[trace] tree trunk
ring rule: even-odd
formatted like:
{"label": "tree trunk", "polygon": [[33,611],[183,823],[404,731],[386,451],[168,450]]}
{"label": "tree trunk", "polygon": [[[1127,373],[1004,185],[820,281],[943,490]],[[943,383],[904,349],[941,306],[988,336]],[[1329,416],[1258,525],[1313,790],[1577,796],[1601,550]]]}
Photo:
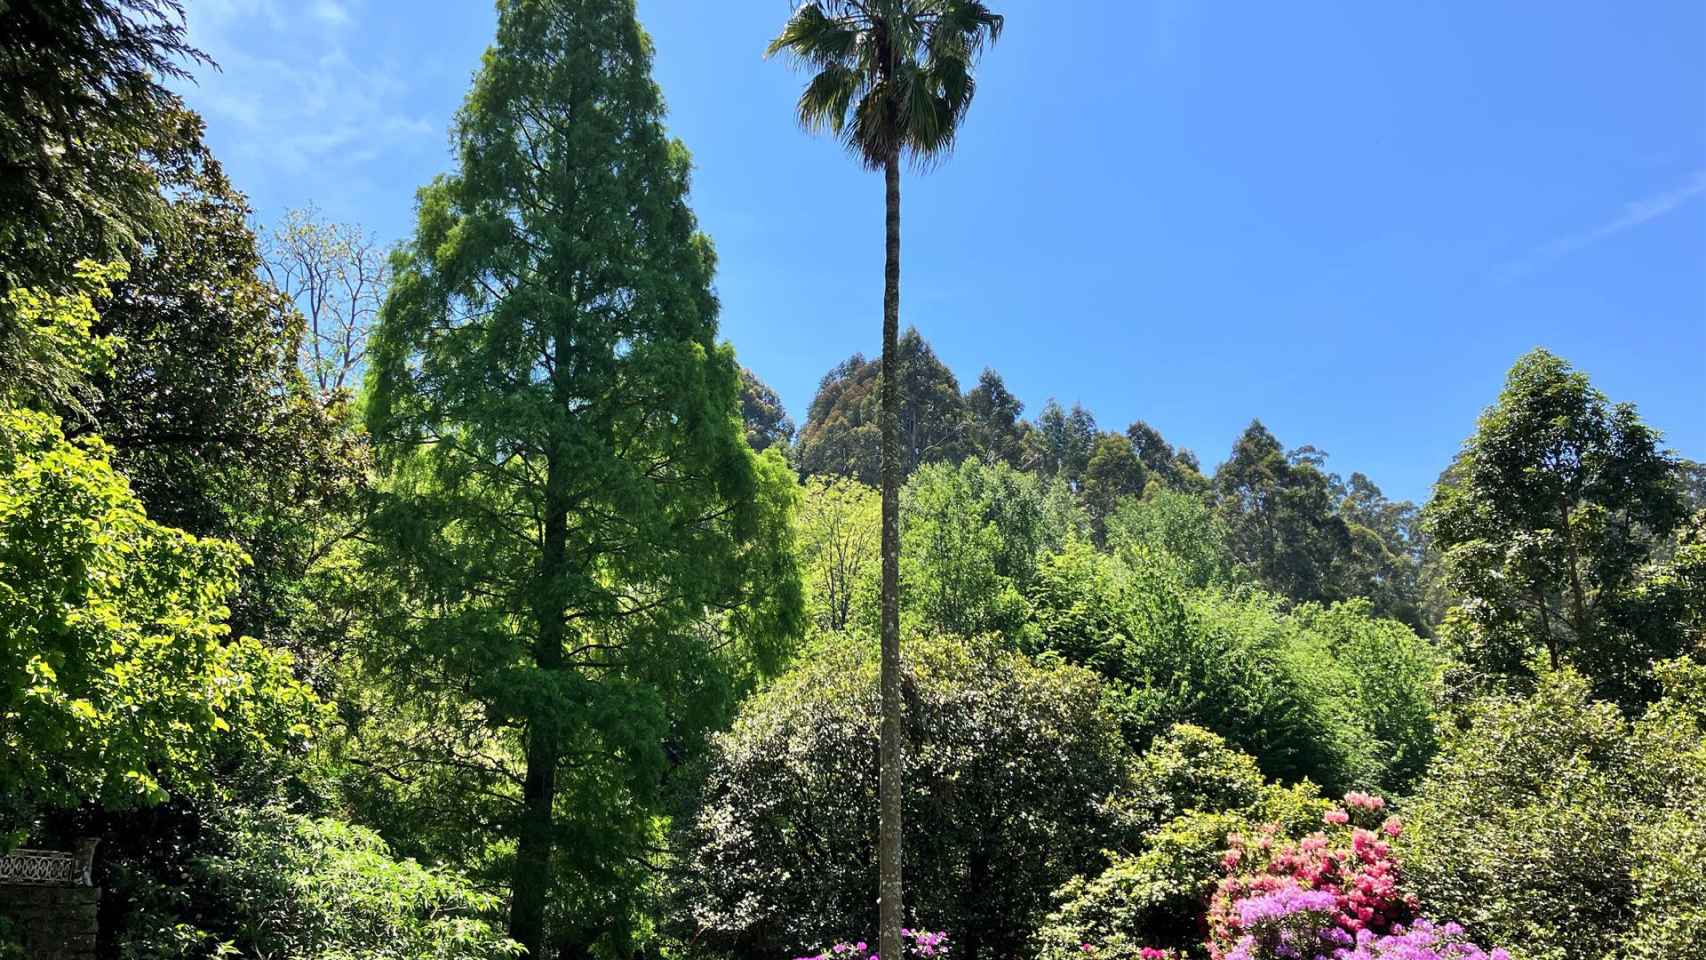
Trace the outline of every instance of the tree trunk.
{"label": "tree trunk", "polygon": [[897,350],[900,270],[900,184],[899,145],[891,148],[884,167],[886,192],[886,248],[881,383],[881,512],[882,516],[881,571],[881,702],[879,874],[880,913],[879,948],[884,960],[900,960],[902,912],[902,715],[900,645],[898,610],[898,558],[900,546],[898,504],[901,463],[897,416],[899,395]]}
{"label": "tree trunk", "polygon": [[1548,654],[1550,667],[1556,670],[1559,666],[1559,654],[1557,640],[1550,623],[1550,614],[1544,589],[1540,582],[1536,580],[1534,591],[1541,623],[1541,632]]}
{"label": "tree trunk", "polygon": [[1571,618],[1575,644],[1578,649],[1590,643],[1592,626],[1589,621],[1585,592],[1580,578],[1578,553],[1570,522],[1570,504],[1567,500],[1563,505],[1561,521],[1567,556],[1572,613]]}
{"label": "tree trunk", "polygon": [[[557,718],[536,714],[528,718],[523,805],[512,886],[512,902],[508,936],[524,947],[528,958],[545,958],[545,910],[551,886],[554,839],[553,805],[560,748]],[[560,582],[566,562],[567,511],[562,490],[563,456],[552,455],[547,466],[545,511],[538,597],[534,600],[538,634],[534,657],[537,668],[543,672],[559,671],[564,665],[564,617],[553,585]]]}

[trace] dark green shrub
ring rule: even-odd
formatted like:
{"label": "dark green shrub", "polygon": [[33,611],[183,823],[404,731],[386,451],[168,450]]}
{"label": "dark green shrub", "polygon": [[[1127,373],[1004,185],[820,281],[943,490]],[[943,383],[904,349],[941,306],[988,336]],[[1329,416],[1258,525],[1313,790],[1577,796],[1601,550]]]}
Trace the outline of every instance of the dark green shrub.
{"label": "dark green shrub", "polygon": [[1136,765],[1131,794],[1120,803],[1128,831],[1127,846],[1100,875],[1076,877],[1056,892],[1056,908],[1039,928],[1034,944],[1041,960],[1084,960],[1080,944],[1094,944],[1096,960],[1141,960],[1139,951],[1147,947],[1201,954],[1206,932],[1203,915],[1221,874],[1229,834],[1253,831],[1257,823],[1274,822],[1292,834],[1313,828],[1329,805],[1307,785],[1289,789],[1264,783],[1253,759],[1228,747],[1222,739],[1200,728],[1179,724],[1160,737]]}
{"label": "dark green shrub", "polygon": [[384,841],[369,830],[333,819],[308,817],[271,805],[258,809],[235,808],[217,814],[210,824],[205,853],[191,862],[175,887],[152,882],[118,937],[122,956],[148,960],[197,956],[289,957],[296,960],[489,960],[516,955],[515,948],[490,922],[501,906],[495,896],[479,892],[458,874],[394,858]]}
{"label": "dark green shrub", "polygon": [[[1099,864],[1113,817],[1105,801],[1128,780],[1127,762],[1116,727],[1100,707],[1099,684],[1089,671],[1062,665],[1039,665],[995,642],[914,637],[904,644],[908,732],[904,801],[908,915],[915,926],[951,931],[956,958],[1011,957],[1022,948],[1055,887]],[[877,657],[872,642],[846,635],[822,638],[794,669],[746,704],[733,730],[716,741],[695,812],[679,833],[678,927],[699,945],[748,957],[781,957],[875,930],[878,712]]]}
{"label": "dark green shrub", "polygon": [[1706,750],[1706,667],[1684,660],[1661,664],[1655,672],[1666,694],[1631,726],[1614,704],[1591,700],[1589,682],[1574,671],[1543,672],[1532,697],[1489,697],[1470,708],[1466,728],[1449,737],[1406,810],[1408,824],[1399,851],[1406,873],[1429,913],[1458,920],[1484,940],[1506,944],[1523,957],[1579,960],[1614,955],[1650,960],[1706,957]]}

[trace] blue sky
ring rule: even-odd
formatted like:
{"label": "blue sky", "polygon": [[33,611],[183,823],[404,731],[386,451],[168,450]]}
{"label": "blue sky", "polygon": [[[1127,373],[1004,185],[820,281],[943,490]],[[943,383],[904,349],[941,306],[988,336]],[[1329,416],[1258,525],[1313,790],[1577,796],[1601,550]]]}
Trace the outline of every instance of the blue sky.
{"label": "blue sky", "polygon": [[[1009,31],[984,60],[977,102],[951,162],[903,184],[903,311],[969,387],[984,366],[996,367],[1033,414],[1050,396],[1084,403],[1108,430],[1142,417],[1214,466],[1250,418],[1259,416],[1289,447],[1310,443],[1329,451],[1331,468],[1366,472],[1394,496],[1422,499],[1520,353],[1540,344],[1576,363],[1613,399],[1633,401],[1681,454],[1706,460],[1706,3],[1546,2],[1215,4],[1168,0],[995,0]],[[800,133],[791,112],[802,78],[761,52],[787,15],[787,0],[640,0],[640,16],[657,43],[656,76],[671,106],[670,126],[696,156],[694,207],[719,248],[723,334],[800,419],[823,372],[855,351],[878,352],[882,260],[881,178],[858,169],[835,144]],[[185,93],[207,119],[209,140],[264,224],[308,201],[393,241],[410,231],[414,189],[450,166],[447,129],[494,27],[492,6],[477,0],[190,0],[191,38],[223,65]]]}

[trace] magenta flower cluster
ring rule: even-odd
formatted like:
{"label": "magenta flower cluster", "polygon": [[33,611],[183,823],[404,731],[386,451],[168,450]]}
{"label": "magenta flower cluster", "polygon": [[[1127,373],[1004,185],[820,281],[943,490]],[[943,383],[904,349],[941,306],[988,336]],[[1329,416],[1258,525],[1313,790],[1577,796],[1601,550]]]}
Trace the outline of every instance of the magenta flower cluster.
{"label": "magenta flower cluster", "polygon": [[1262,825],[1253,836],[1230,835],[1222,865],[1226,873],[1211,900],[1208,916],[1210,956],[1217,960],[1510,960],[1504,950],[1486,951],[1465,939],[1457,924],[1436,925],[1416,917],[1417,903],[1401,892],[1399,868],[1386,839],[1401,836],[1404,825],[1394,816],[1383,819],[1386,803],[1381,796],[1353,791],[1323,816],[1324,829],[1295,840],[1282,835],[1277,824]]}
{"label": "magenta flower cluster", "polygon": [[[948,952],[947,933],[908,928],[903,928],[901,932],[903,940],[903,954],[915,958],[945,958]],[[880,955],[872,951],[867,941],[852,942],[842,941],[817,953],[794,958],[794,960],[881,960]]]}
{"label": "magenta flower cluster", "polygon": [[[1222,865],[1227,874],[1212,897],[1208,914],[1211,956],[1218,960],[1230,960],[1250,929],[1242,914],[1247,904],[1285,904],[1298,911],[1306,893],[1311,912],[1319,908],[1339,932],[1328,936],[1323,948],[1348,947],[1363,929],[1381,935],[1413,917],[1415,906],[1400,890],[1398,865],[1385,838],[1397,837],[1403,830],[1397,818],[1378,819],[1386,803],[1380,796],[1353,791],[1344,798],[1344,807],[1330,809],[1323,817],[1325,828],[1296,841],[1281,834],[1278,824],[1263,824],[1252,836],[1230,835]],[[1357,823],[1379,824],[1378,833]]]}

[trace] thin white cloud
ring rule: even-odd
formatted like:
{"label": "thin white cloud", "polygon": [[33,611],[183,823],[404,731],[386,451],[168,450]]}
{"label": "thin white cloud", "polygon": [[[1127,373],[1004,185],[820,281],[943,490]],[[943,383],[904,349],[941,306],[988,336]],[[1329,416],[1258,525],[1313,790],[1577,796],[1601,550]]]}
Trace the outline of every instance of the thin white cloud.
{"label": "thin white cloud", "polygon": [[1505,265],[1498,273],[1508,280],[1528,275],[1585,248],[1664,216],[1706,193],[1706,170],[1697,170],[1681,185],[1666,192],[1626,204],[1619,215],[1591,229],[1557,238],[1536,248],[1524,256]]}
{"label": "thin white cloud", "polygon": [[206,115],[211,126],[237,135],[237,145],[225,148],[243,154],[251,170],[268,170],[292,176],[321,171],[344,171],[410,138],[430,137],[439,128],[408,111],[409,79],[403,67],[364,51],[353,56],[347,41],[361,33],[353,28],[366,10],[362,0],[312,0],[299,6],[275,0],[192,0],[187,11],[192,43],[206,51],[221,69],[199,71],[196,84],[182,91],[188,104]]}
{"label": "thin white cloud", "polygon": [[350,15],[347,9],[335,0],[316,0],[311,9],[312,16],[325,23],[335,26],[341,26],[350,22]]}

